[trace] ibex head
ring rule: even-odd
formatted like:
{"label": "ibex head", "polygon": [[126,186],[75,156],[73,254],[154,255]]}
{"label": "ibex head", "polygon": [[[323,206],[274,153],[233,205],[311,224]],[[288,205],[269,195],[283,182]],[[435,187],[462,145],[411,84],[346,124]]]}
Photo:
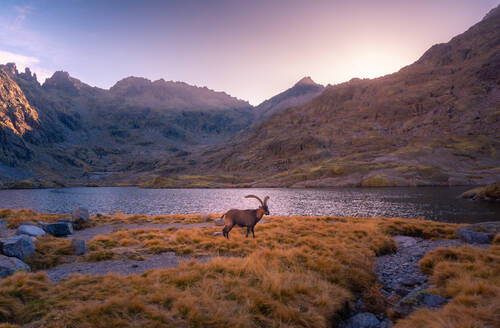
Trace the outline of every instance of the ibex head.
{"label": "ibex head", "polygon": [[254,195],[248,195],[244,197],[247,198],[254,198],[258,200],[261,204],[260,208],[263,210],[265,215],[270,215],[269,210],[267,204],[268,199],[269,201],[269,196],[265,196],[264,201],[263,201],[258,197]]}

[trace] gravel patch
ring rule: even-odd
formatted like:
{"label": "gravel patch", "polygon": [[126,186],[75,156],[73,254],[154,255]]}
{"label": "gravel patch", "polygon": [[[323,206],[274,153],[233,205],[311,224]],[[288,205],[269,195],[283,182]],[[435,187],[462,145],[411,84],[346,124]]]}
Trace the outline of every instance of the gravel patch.
{"label": "gravel patch", "polygon": [[[142,261],[130,260],[112,260],[96,262],[86,262],[62,265],[46,270],[45,271],[52,281],[58,281],[73,274],[82,274],[103,275],[111,272],[125,275],[132,274],[140,274],[149,269],[157,269],[178,267],[179,263],[192,259],[189,257],[176,256],[174,252],[167,252],[157,255],[152,255],[146,258]],[[207,256],[196,258],[198,262],[205,263],[213,258]]]}
{"label": "gravel patch", "polygon": [[420,270],[417,263],[423,258],[425,254],[437,248],[446,247],[457,247],[466,246],[479,247],[486,250],[489,246],[488,244],[470,244],[457,239],[450,240],[446,239],[430,240],[405,236],[395,236],[394,238],[398,244],[398,249],[396,253],[388,255],[377,257],[376,261],[375,270],[383,286],[382,292],[387,296],[396,294],[403,297],[416,287],[428,288],[427,278]]}

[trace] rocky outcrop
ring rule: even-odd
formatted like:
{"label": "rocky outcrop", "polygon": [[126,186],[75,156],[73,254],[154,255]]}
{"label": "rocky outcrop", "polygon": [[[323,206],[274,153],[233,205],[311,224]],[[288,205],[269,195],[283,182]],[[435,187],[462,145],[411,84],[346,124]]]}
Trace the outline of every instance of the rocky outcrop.
{"label": "rocky outcrop", "polygon": [[445,304],[448,301],[444,298],[425,289],[417,288],[409,294],[403,298],[391,309],[397,319],[398,318],[406,317],[407,316],[416,310],[423,307],[434,309],[438,308]]}
{"label": "rocky outcrop", "polygon": [[80,230],[84,225],[86,223],[89,221],[89,213],[87,208],[79,207],[73,211],[72,216],[72,224],[74,229],[76,230]]}
{"label": "rocky outcrop", "polygon": [[65,236],[69,235],[73,233],[73,229],[71,221],[67,220],[69,221],[65,221],[53,223],[49,223],[43,224],[43,229],[48,233],[54,236],[58,237]]}
{"label": "rocky outcrop", "polygon": [[15,273],[15,272],[22,271],[30,271],[30,267],[22,261],[15,257],[8,257],[4,255],[0,255],[0,278],[4,278]]}
{"label": "rocky outcrop", "polygon": [[457,236],[462,240],[468,243],[485,244],[491,243],[495,236],[495,235],[500,233],[500,222],[484,222],[482,223],[474,224],[465,226],[457,229]]}
{"label": "rocky outcrop", "polygon": [[460,195],[461,198],[468,198],[473,200],[494,201],[500,201],[500,182],[496,182],[489,185],[472,189],[465,192]]}
{"label": "rocky outcrop", "polygon": [[30,237],[26,235],[18,235],[6,238],[1,238],[0,241],[2,252],[5,255],[11,257],[15,257],[23,261],[27,259],[35,253],[35,245]]}
{"label": "rocky outcrop", "polygon": [[46,235],[45,231],[39,227],[35,225],[28,224],[24,224],[20,226],[19,226],[15,233],[18,235],[26,235],[32,237],[41,237]]}
{"label": "rocky outcrop", "polygon": [[79,239],[72,239],[71,244],[71,245],[74,249],[73,254],[78,255],[84,255],[86,252],[86,244],[85,240]]}

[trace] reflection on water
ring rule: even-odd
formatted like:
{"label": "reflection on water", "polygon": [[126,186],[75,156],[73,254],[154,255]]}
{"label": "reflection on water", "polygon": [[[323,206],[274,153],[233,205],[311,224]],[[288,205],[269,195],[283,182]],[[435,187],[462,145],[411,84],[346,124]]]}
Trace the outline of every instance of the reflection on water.
{"label": "reflection on water", "polygon": [[57,213],[69,213],[77,206],[88,207],[92,213],[112,213],[118,211],[129,214],[140,213],[148,214],[222,212],[232,208],[256,208],[258,204],[257,200],[242,198],[248,194],[255,194],[262,197],[270,195],[269,207],[272,215],[322,215],[376,217],[405,217],[409,218],[420,217],[436,220],[452,222],[474,222],[500,220],[500,204],[477,202],[455,198],[468,187],[372,188],[290,189],[143,189],[132,187],[103,187],[101,188],[69,188],[34,190],[0,190],[0,208],[31,208],[40,212]]}

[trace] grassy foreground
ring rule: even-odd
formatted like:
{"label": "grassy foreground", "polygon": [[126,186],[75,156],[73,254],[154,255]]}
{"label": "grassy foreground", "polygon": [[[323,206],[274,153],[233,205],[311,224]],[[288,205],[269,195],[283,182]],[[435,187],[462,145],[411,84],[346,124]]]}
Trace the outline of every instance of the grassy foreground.
{"label": "grassy foreground", "polygon": [[[245,238],[242,230],[235,229],[229,241],[220,236],[214,237],[213,232],[220,231],[221,227],[212,227],[201,229],[140,229],[121,231],[95,238],[88,243],[89,252],[85,260],[98,260],[111,258],[134,258],[169,251],[194,257],[208,255],[214,258],[207,263],[188,261],[173,269],[152,270],[140,275],[125,276],[113,274],[102,276],[76,275],[57,283],[51,282],[43,272],[19,273],[0,281],[0,322],[31,327],[254,327],[321,327],[334,326],[343,311],[354,303],[357,297],[362,297],[368,311],[383,312],[389,302],[383,298],[373,269],[375,256],[392,252],[397,248],[391,235],[403,234],[427,238],[455,238],[456,225],[420,220],[317,217],[266,217],[269,223],[256,225],[256,239]],[[497,320],[500,284],[498,271],[499,261],[498,247],[494,246],[488,252],[467,248],[453,250],[455,256],[432,252],[421,261],[422,268],[431,274],[440,294],[454,299],[441,310],[431,314],[436,322],[459,322],[454,326],[473,327],[477,325],[461,325],[460,322],[477,322],[489,324]],[[157,222],[161,223],[178,222],[185,218],[190,223],[211,220],[218,215],[164,216],[153,216],[116,214],[110,216],[94,217],[93,224]],[[39,268],[54,266],[69,256],[67,240],[48,238],[41,241],[34,257]],[[425,313],[418,312],[396,325],[411,328]],[[21,214],[12,211],[3,218],[10,223],[22,221]],[[480,318],[472,309],[483,305]],[[474,302],[462,300],[472,293]],[[52,259],[47,262],[42,261],[47,257]],[[464,286],[472,286],[468,292]]]}

